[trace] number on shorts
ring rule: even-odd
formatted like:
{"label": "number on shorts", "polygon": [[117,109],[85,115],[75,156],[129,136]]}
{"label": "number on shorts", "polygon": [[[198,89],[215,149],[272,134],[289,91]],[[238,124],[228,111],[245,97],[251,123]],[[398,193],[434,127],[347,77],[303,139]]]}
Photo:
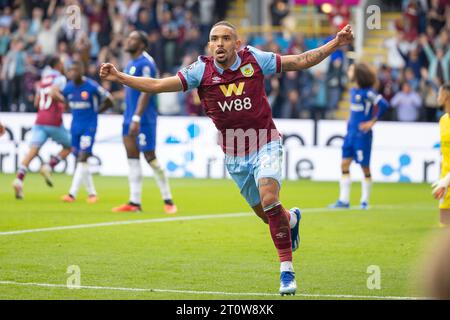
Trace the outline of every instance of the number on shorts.
{"label": "number on shorts", "polygon": [[139,145],[141,146],[145,146],[147,145],[146,138],[145,134],[141,133],[141,135],[140,133],[138,137],[139,141]]}
{"label": "number on shorts", "polygon": [[92,142],[92,137],[90,136],[81,136],[80,141],[80,148],[82,149],[86,149],[90,147]]}

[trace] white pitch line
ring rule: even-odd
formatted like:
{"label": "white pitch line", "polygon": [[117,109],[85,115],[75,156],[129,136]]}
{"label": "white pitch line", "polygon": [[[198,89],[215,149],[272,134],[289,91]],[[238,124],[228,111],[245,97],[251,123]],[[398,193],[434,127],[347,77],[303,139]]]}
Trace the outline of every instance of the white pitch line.
{"label": "white pitch line", "polygon": [[[215,214],[207,215],[201,215],[180,217],[162,218],[157,218],[134,220],[117,221],[87,224],[73,225],[31,229],[8,231],[0,232],[0,236],[15,235],[19,234],[32,233],[66,230],[91,228],[124,225],[139,224],[154,223],[180,221],[200,220],[229,218],[253,216],[255,213],[247,213],[242,212],[238,213]],[[432,210],[433,208],[426,206],[413,206],[380,205],[371,207],[374,209],[383,210],[406,210],[410,209],[421,210]],[[348,209],[311,208],[307,208],[301,209],[302,213],[323,212],[336,212],[355,211],[362,210],[357,206],[353,206]]]}
{"label": "white pitch line", "polygon": [[11,235],[29,233],[43,232],[65,230],[76,229],[91,228],[111,226],[136,224],[155,223],[178,221],[211,219],[226,218],[240,217],[247,216],[251,216],[251,213],[231,213],[229,214],[220,214],[208,215],[188,216],[182,217],[147,219],[118,221],[98,223],[62,226],[43,228],[9,231],[4,232],[0,232],[0,236],[7,235]]}
{"label": "white pitch line", "polygon": [[[85,286],[81,285],[76,288],[70,288],[66,285],[60,284],[38,283],[27,283],[11,281],[0,281],[0,285],[34,286],[40,287],[59,288],[64,288],[70,290],[81,289],[96,290],[115,291],[138,292],[169,293],[195,294],[200,295],[214,295],[237,296],[280,296],[279,294],[269,293],[234,292],[201,291],[187,290],[158,289],[142,288],[111,287],[105,286]],[[337,298],[360,299],[373,299],[396,300],[426,300],[431,298],[423,297],[411,297],[389,296],[356,295],[351,295],[345,294],[341,295],[337,294],[315,294],[297,293],[296,297],[321,298]]]}

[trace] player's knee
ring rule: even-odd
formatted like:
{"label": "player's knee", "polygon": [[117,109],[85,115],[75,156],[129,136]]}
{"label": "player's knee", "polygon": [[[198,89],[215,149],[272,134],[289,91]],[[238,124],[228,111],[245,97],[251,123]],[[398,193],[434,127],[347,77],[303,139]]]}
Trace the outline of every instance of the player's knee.
{"label": "player's knee", "polygon": [[363,175],[364,173],[365,178],[371,178],[371,172],[369,167],[362,167]]}
{"label": "player's knee", "polygon": [[279,198],[277,193],[270,191],[262,191],[260,194],[262,207],[264,208],[269,206],[279,201]]}
{"label": "player's knee", "polygon": [[155,152],[145,152],[144,155],[146,160],[150,165],[152,161],[156,159],[156,157]]}
{"label": "player's knee", "polygon": [[80,152],[78,155],[77,160],[80,162],[87,162],[87,159],[93,154],[85,152]]}

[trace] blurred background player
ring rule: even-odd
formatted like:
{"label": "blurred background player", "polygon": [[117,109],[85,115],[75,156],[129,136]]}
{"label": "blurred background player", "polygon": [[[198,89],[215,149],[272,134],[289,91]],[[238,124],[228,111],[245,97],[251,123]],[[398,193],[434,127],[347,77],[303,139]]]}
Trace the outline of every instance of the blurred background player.
{"label": "blurred background player", "polygon": [[440,220],[441,226],[450,226],[450,193],[447,192],[450,184],[450,121],[449,117],[450,109],[450,84],[446,84],[440,87],[438,95],[438,104],[444,107],[445,114],[441,118],[439,122],[441,143],[442,162],[442,166],[440,180],[433,184],[433,195],[436,199],[440,199]]}
{"label": "blurred background player", "polygon": [[31,130],[32,136],[29,150],[19,167],[16,178],[13,182],[13,186],[16,199],[23,199],[23,184],[30,162],[37,156],[42,145],[50,138],[59,144],[61,144],[63,148],[57,156],[52,156],[49,165],[43,165],[40,170],[48,185],[53,186],[50,177],[50,170],[54,168],[59,162],[67,157],[71,151],[70,134],[64,127],[62,119],[62,114],[64,110],[64,98],[61,92],[64,88],[67,81],[63,74],[63,63],[59,57],[50,57],[48,66],[43,70],[42,77],[38,87],[34,102],[35,107],[38,109],[36,121]]}
{"label": "blurred background player", "polygon": [[[264,76],[285,71],[297,71],[311,67],[319,63],[339,47],[353,42],[353,34],[350,24],[343,28],[334,39],[321,47],[298,55],[289,55],[281,56],[272,52],[265,52],[250,46],[241,49],[242,41],[238,38],[236,28],[226,20],[215,24],[210,31],[208,47],[212,56],[200,56],[196,62],[184,68],[175,76],[159,79],[134,77],[127,73],[120,73],[111,63],[103,64],[100,70],[100,75],[103,79],[115,81],[142,91],[154,93],[191,90],[197,88],[207,115],[212,119],[216,127],[220,132],[227,170],[239,188],[241,193],[257,215],[269,226],[270,233],[280,259],[280,295],[295,294],[297,288],[291,253],[299,247],[299,233],[300,211],[297,207],[287,211],[280,202],[279,194],[281,187],[281,167],[283,152],[280,136],[273,121],[271,110],[264,88]],[[247,140],[245,134],[253,132],[254,136]],[[239,140],[239,132],[243,132]]]}
{"label": "blurred background player", "polygon": [[[142,180],[143,179],[140,162],[140,153],[143,152],[146,160],[154,172],[154,176],[160,190],[164,203],[164,211],[169,214],[177,213],[177,208],[173,202],[168,180],[163,169],[157,160],[155,152],[156,142],[157,114],[157,107],[156,96],[136,90],[130,87],[125,87],[125,95],[126,109],[124,113],[123,132],[123,142],[126,150],[129,166],[129,173],[130,199],[128,203],[112,209],[115,212],[137,212],[142,210],[141,206]],[[132,31],[126,40],[125,49],[130,55],[132,60],[127,65],[124,72],[130,75],[140,77],[150,77],[154,78],[158,77],[158,73],[156,65],[152,57],[145,51],[148,46],[148,37],[146,33],[142,31]]]}
{"label": "blurred background player", "polygon": [[370,161],[373,135],[372,128],[376,122],[383,114],[389,106],[388,102],[379,94],[373,88],[376,81],[376,75],[365,63],[357,63],[349,67],[348,74],[349,81],[354,81],[356,84],[356,88],[352,88],[350,92],[351,97],[350,116],[347,126],[347,131],[342,148],[342,161],[341,165],[342,175],[340,183],[340,193],[338,201],[330,206],[330,208],[349,208],[350,204],[350,193],[351,187],[350,166],[353,160],[361,166],[364,176],[361,183],[362,192],[360,202],[361,209],[367,209],[368,207],[372,182],[371,178]]}
{"label": "blurred background player", "polygon": [[83,63],[80,61],[74,61],[69,70],[69,74],[70,80],[63,91],[66,102],[70,108],[72,113],[71,133],[72,141],[72,151],[77,159],[77,163],[69,193],[61,198],[65,202],[74,202],[81,183],[84,182],[88,195],[87,202],[92,203],[98,202],[97,195],[93,181],[92,175],[89,170],[88,159],[91,156],[97,129],[97,122],[98,114],[103,112],[114,105],[111,94],[100,86],[97,82],[86,77]]}

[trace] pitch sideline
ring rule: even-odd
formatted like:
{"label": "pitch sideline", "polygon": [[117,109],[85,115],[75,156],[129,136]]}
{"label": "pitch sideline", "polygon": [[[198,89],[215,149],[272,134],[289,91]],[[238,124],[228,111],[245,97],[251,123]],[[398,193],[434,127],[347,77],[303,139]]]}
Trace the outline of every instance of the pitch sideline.
{"label": "pitch sideline", "polygon": [[[21,234],[30,233],[47,232],[65,230],[79,229],[103,227],[112,226],[137,224],[154,223],[158,223],[178,221],[203,220],[212,219],[229,218],[253,216],[255,215],[254,213],[244,212],[238,213],[215,214],[205,215],[187,216],[181,217],[159,218],[155,218],[135,220],[116,221],[108,222],[75,225],[61,226],[42,228],[19,230],[0,232],[0,236],[4,236]],[[432,208],[427,206],[419,207],[421,206],[385,205],[377,205],[370,208],[381,210],[398,210],[402,209],[406,210],[411,208],[425,210],[431,210]],[[301,209],[302,213],[323,212],[335,212],[356,211],[361,210],[357,205],[348,209],[313,208],[307,208]]]}
{"label": "pitch sideline", "polygon": [[[11,281],[0,281],[0,285],[21,286],[31,286],[53,288],[64,288],[70,290],[97,290],[114,291],[137,292],[169,293],[195,294],[200,295],[213,295],[236,296],[262,296],[279,297],[279,294],[271,293],[229,292],[206,291],[184,290],[161,289],[139,288],[116,287],[100,286],[85,286],[81,285],[75,288],[70,288],[66,285],[60,284],[38,283],[27,283]],[[341,295],[331,294],[317,294],[297,293],[295,297],[316,298],[331,298],[354,299],[373,299],[396,300],[426,300],[431,298],[423,297],[411,297],[389,296],[354,295],[349,295],[345,294]]]}

